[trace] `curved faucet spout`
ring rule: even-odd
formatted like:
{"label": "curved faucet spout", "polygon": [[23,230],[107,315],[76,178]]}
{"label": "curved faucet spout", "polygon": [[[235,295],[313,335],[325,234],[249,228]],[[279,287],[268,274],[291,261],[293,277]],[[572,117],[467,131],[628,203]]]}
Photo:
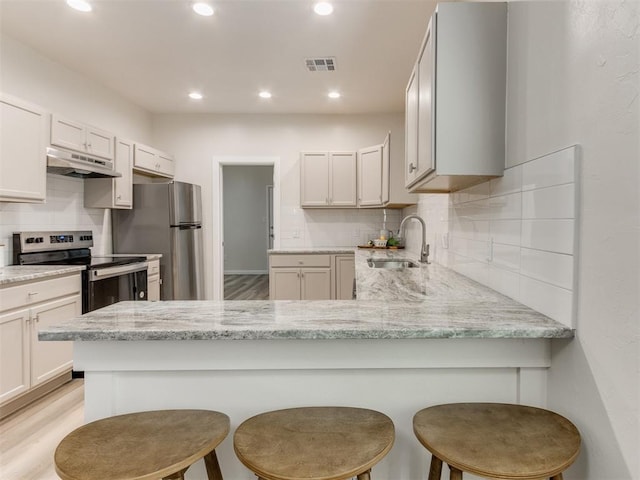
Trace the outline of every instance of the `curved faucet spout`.
{"label": "curved faucet spout", "polygon": [[416,214],[411,214],[403,218],[400,225],[399,230],[399,235],[404,237],[404,230],[406,222],[411,219],[414,219],[420,222],[422,230],[422,244],[421,248],[420,259],[421,263],[428,263],[429,250],[429,246],[426,242],[426,226],[425,222],[421,217]]}

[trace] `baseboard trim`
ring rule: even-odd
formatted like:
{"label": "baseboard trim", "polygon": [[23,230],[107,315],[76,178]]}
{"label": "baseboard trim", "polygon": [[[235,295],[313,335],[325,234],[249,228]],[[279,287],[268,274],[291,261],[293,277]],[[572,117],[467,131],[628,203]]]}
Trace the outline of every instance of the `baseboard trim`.
{"label": "baseboard trim", "polygon": [[72,372],[70,370],[58,376],[53,378],[45,383],[34,388],[0,406],[0,420],[12,414],[18,410],[30,404],[66,383],[72,380]]}

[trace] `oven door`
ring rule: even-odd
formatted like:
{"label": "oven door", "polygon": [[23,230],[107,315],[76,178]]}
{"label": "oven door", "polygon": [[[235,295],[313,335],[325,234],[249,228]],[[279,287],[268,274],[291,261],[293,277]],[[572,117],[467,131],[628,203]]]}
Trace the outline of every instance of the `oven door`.
{"label": "oven door", "polygon": [[147,262],[141,262],[128,265],[91,269],[86,271],[86,279],[83,300],[83,314],[121,301],[136,300],[147,300]]}

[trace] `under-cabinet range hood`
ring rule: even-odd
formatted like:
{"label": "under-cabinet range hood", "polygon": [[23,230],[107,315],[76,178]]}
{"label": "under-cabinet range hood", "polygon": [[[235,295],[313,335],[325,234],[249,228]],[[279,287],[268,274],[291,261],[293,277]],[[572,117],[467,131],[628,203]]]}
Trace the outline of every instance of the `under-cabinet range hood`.
{"label": "under-cabinet range hood", "polygon": [[108,160],[86,154],[78,153],[59,148],[47,147],[47,172],[55,174],[85,178],[121,177],[121,174],[115,171],[113,162]]}

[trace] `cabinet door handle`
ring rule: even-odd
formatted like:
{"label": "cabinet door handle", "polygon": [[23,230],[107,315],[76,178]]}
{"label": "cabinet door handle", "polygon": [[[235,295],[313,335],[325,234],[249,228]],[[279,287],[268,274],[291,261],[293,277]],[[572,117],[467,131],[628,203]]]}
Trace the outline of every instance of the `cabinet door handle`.
{"label": "cabinet door handle", "polygon": [[304,274],[303,271],[301,274],[301,278],[304,278]]}
{"label": "cabinet door handle", "polygon": [[412,163],[410,163],[409,166],[409,173],[411,173],[415,170],[417,170],[417,167]]}

